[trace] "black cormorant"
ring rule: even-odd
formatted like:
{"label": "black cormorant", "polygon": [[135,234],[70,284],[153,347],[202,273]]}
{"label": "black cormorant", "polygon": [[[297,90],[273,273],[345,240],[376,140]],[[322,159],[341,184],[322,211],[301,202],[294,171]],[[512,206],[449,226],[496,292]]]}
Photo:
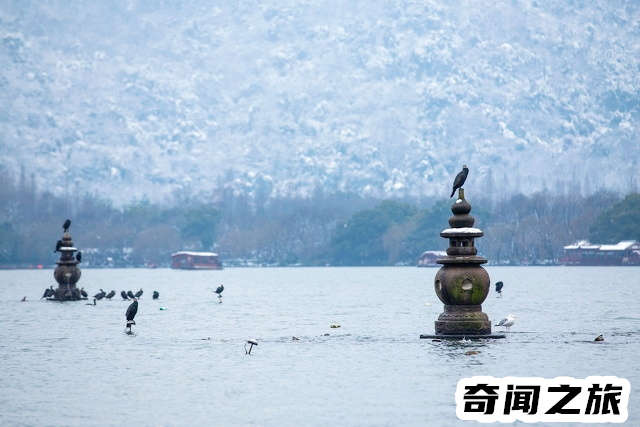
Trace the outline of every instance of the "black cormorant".
{"label": "black cormorant", "polygon": [[76,259],[78,263],[80,263],[82,259],[82,253],[80,252],[79,251],[76,255]]}
{"label": "black cormorant", "polygon": [[54,253],[57,252],[59,252],[61,247],[62,247],[62,242],[63,244],[62,240],[58,240],[56,244],[56,250],[55,248]]}
{"label": "black cormorant", "polygon": [[66,233],[68,230],[71,224],[71,220],[67,218],[63,225],[63,231]]}
{"label": "black cormorant", "polygon": [[116,292],[113,290],[109,292],[105,297],[110,300],[114,295],[115,297]]}
{"label": "black cormorant", "polygon": [[45,291],[42,298],[46,298],[51,297],[55,295],[55,291],[53,288],[53,286],[48,287],[50,288],[45,289]]}
{"label": "black cormorant", "polygon": [[468,165],[463,165],[463,167],[462,171],[457,174],[454,181],[453,185],[453,189],[450,198],[455,194],[455,191],[463,186],[466,180],[469,170],[467,166]]}
{"label": "black cormorant", "polygon": [[502,290],[503,286],[503,282],[501,281],[495,283],[495,289],[498,294],[501,295]]}
{"label": "black cormorant", "polygon": [[158,291],[154,291],[153,293],[153,297],[152,297],[154,300],[159,298],[159,293]]}
{"label": "black cormorant", "polygon": [[215,293],[219,295],[217,296],[221,296],[221,295],[224,290],[224,286],[222,284],[216,288]]}
{"label": "black cormorant", "polygon": [[126,312],[126,327],[128,331],[128,333],[131,333],[131,326],[136,324],[135,323],[134,319],[138,309],[138,302],[134,297],[134,300],[129,306]]}
{"label": "black cormorant", "polygon": [[84,296],[85,298],[89,296],[88,295],[86,291],[85,291],[83,287],[82,289],[81,287],[80,292],[83,298]]}
{"label": "black cormorant", "polygon": [[106,296],[106,292],[101,288],[100,287],[100,292],[94,295],[94,299],[95,298],[98,300],[100,300]]}
{"label": "black cormorant", "polygon": [[126,292],[123,289],[120,294],[123,300],[127,300],[129,299]]}
{"label": "black cormorant", "polygon": [[135,296],[131,290],[129,290],[128,292],[127,290],[127,295],[130,299],[134,299],[135,297]]}
{"label": "black cormorant", "polygon": [[140,298],[142,296],[143,292],[143,290],[141,289],[137,292],[136,292],[134,296],[137,298]]}

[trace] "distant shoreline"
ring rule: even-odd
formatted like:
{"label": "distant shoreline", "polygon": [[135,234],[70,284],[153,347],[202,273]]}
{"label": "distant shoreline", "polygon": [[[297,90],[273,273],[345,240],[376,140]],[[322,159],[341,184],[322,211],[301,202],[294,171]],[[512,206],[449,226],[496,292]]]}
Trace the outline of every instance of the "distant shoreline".
{"label": "distant shoreline", "polygon": [[[440,268],[440,265],[430,266],[390,265],[225,265],[224,269],[233,268],[243,269],[272,268],[352,268],[356,267],[361,268],[418,268],[433,269]],[[575,265],[553,264],[485,264],[485,267],[565,267],[574,268],[579,267],[640,267],[636,265]],[[84,270],[98,270],[121,269],[140,269],[157,270],[157,269],[181,271],[204,271],[206,270],[173,269],[168,266],[151,267],[130,265],[131,266],[86,266],[81,268]],[[14,265],[0,265],[0,271],[17,270],[45,270],[50,271],[55,269],[56,265],[43,265],[43,267]],[[222,270],[211,270],[214,271],[224,271]]]}

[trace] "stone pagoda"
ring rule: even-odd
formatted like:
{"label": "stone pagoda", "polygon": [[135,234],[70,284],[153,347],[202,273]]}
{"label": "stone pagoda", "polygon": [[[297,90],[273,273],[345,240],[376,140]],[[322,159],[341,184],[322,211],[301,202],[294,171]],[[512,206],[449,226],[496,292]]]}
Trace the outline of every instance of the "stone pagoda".
{"label": "stone pagoda", "polygon": [[47,299],[61,301],[88,299],[83,297],[80,291],[76,286],[81,276],[81,271],[78,267],[79,262],[74,255],[78,250],[74,245],[70,233],[65,231],[59,248],[60,258],[57,262],[57,266],[54,272],[54,277],[58,284],[58,288],[54,290],[54,293]]}
{"label": "stone pagoda", "polygon": [[435,277],[435,291],[440,300],[444,303],[444,310],[435,322],[435,335],[421,335],[421,338],[504,338],[504,335],[495,335],[491,333],[491,324],[488,317],[482,310],[481,304],[487,297],[490,287],[490,279],[488,273],[481,265],[487,262],[487,259],[477,255],[477,250],[474,244],[474,239],[483,236],[482,230],[473,227],[475,220],[470,214],[471,208],[464,195],[464,189],[459,188],[458,197],[450,209],[454,215],[448,219],[450,227],[440,233],[441,237],[449,239],[449,245],[446,256],[435,261],[442,265]]}

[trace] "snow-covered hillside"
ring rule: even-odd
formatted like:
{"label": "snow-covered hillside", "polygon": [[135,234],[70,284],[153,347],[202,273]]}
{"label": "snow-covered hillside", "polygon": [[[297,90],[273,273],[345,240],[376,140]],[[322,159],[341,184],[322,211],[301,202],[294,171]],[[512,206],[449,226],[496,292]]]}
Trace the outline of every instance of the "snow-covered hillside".
{"label": "snow-covered hillside", "polygon": [[412,1],[176,1],[15,1],[0,4],[0,165],[17,172],[21,165],[36,175],[39,187],[61,192],[65,183],[121,203],[144,197],[159,201],[178,193],[195,194],[223,186],[257,196],[306,196],[319,187],[326,191],[350,191],[377,196],[421,196],[447,193],[452,178],[464,162],[470,166],[469,188],[501,192],[559,189],[570,179],[587,192],[603,187],[624,191],[640,183],[640,3],[619,1]]}

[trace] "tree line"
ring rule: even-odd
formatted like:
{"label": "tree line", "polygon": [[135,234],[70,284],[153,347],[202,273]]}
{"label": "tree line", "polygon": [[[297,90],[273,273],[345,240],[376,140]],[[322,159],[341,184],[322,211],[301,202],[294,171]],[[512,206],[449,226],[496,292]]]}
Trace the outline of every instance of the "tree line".
{"label": "tree line", "polygon": [[[52,265],[58,258],[53,249],[62,232],[62,224],[67,217],[73,220],[71,231],[76,246],[83,250],[84,261],[91,266],[121,266],[168,265],[171,253],[180,250],[215,250],[226,265],[414,265],[423,250],[445,250],[448,242],[438,235],[448,224],[452,200],[379,200],[346,193],[326,193],[319,190],[307,199],[260,197],[249,197],[221,187],[207,196],[196,198],[185,197],[171,204],[157,204],[141,201],[122,207],[116,207],[110,202],[91,195],[70,194],[64,197],[36,189],[33,177],[22,173],[17,179],[0,169],[0,266]],[[561,255],[564,245],[583,239],[604,244],[626,239],[640,240],[640,194],[631,194],[623,198],[616,194],[604,191],[585,196],[577,192],[558,195],[546,191],[526,196],[519,194],[499,199],[468,194],[477,226],[484,230],[485,236],[476,241],[480,253],[494,263],[522,264],[554,263]]]}

